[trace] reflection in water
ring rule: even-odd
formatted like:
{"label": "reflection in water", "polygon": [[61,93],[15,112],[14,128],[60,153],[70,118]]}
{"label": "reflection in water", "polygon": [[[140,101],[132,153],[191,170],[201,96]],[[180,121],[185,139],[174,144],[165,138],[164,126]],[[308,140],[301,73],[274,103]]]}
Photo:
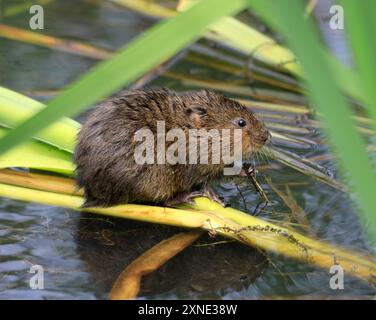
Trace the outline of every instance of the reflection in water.
{"label": "reflection in water", "polygon": [[[262,253],[254,249],[227,240],[223,243],[221,238],[211,239],[208,235],[198,240],[191,246],[180,253],[155,272],[145,277],[142,282],[141,296],[153,296],[172,292],[180,298],[194,297],[198,295],[204,297],[208,295],[212,297],[218,294],[234,290],[238,291],[248,287],[253,280],[260,275],[266,266],[266,259]],[[99,291],[108,292],[118,276],[125,267],[144,252],[161,241],[179,232],[180,229],[117,219],[102,218],[98,219],[89,214],[83,214],[76,232],[77,250],[81,259],[85,261],[86,269],[91,275]]]}

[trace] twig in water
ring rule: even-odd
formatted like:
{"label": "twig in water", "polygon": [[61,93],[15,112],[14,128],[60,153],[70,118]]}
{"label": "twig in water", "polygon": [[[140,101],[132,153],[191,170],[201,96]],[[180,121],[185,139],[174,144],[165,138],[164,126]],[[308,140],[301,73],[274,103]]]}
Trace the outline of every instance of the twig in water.
{"label": "twig in water", "polygon": [[[257,216],[258,215],[265,209],[270,201],[269,200],[265,192],[261,186],[258,182],[256,178],[257,171],[255,167],[251,165],[248,165],[243,168],[246,175],[249,179],[262,199],[263,199],[256,207],[253,213],[253,215]],[[263,204],[264,202],[264,206],[260,209],[260,205]]]}
{"label": "twig in water", "polygon": [[248,211],[245,198],[243,195],[243,194],[237,183],[235,183],[235,185],[243,201],[245,211],[249,212]]}

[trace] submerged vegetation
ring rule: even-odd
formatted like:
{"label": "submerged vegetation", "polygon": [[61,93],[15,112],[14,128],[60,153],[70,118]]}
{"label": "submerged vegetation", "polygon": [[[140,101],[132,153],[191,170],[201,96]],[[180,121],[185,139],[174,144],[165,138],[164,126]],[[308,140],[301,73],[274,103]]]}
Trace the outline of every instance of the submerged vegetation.
{"label": "submerged vegetation", "polygon": [[[376,99],[372,86],[376,73],[372,62],[376,48],[371,33],[373,21],[367,10],[367,2],[341,1],[348,18],[348,39],[354,58],[352,67],[343,65],[322,45],[312,15],[305,16],[302,1],[294,0],[269,1],[261,0],[223,0],[179,1],[169,8],[155,1],[112,0],[116,5],[162,20],[115,53],[95,46],[0,24],[0,36],[102,61],[81,77],[44,104],[7,88],[0,88],[0,196],[80,210],[83,200],[81,192],[74,187],[74,167],[71,158],[80,124],[70,118],[124,87],[141,88],[157,77],[178,81],[186,87],[215,89],[236,98],[259,115],[265,122],[273,137],[273,144],[255,156],[260,172],[288,167],[354,197],[366,233],[374,244],[376,240],[376,198],[372,195],[376,185],[375,171],[370,156],[375,152],[374,137],[376,116],[374,104]],[[372,253],[361,254],[317,240],[310,234],[306,215],[293,198],[287,186],[284,193],[269,178],[265,181],[287,205],[293,218],[289,223],[268,221],[231,208],[224,208],[204,198],[196,198],[194,206],[181,206],[175,209],[141,205],[123,205],[110,208],[92,208],[84,210],[92,213],[188,228],[201,228],[214,236],[219,235],[265,250],[273,252],[327,269],[338,261],[346,272],[369,282],[375,281],[376,264]],[[323,147],[323,136],[312,138],[312,133],[318,130],[326,133],[333,155],[326,153],[321,159],[336,158],[341,174],[338,179],[331,169],[321,164],[319,157],[302,157],[297,150]],[[275,40],[269,32],[263,33],[234,17],[250,8],[287,41],[283,45]],[[225,75],[222,80],[199,76],[173,69],[176,61],[185,61],[197,65],[203,65]],[[112,298],[137,296],[141,268],[136,270],[136,281],[124,297],[121,278],[112,292]],[[177,249],[173,245],[169,256],[174,255],[202,234],[193,232],[182,237],[182,245]],[[147,253],[140,264],[149,266]],[[16,8],[6,11],[5,15],[17,14]],[[28,168],[28,172],[14,170],[9,168]],[[263,162],[264,158],[276,160],[269,163]],[[161,257],[161,264],[169,258]]]}

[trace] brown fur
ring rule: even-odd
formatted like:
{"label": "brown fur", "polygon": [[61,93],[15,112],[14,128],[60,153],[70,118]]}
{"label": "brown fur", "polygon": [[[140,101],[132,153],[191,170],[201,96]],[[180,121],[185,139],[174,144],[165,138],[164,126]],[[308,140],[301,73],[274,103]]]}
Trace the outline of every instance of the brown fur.
{"label": "brown fur", "polygon": [[[153,164],[137,165],[134,159],[134,150],[139,142],[134,142],[134,133],[141,128],[148,128],[156,135],[157,121],[166,121],[166,131],[175,128],[182,128],[187,135],[188,129],[233,129],[237,128],[236,119],[243,118],[247,124],[243,129],[243,155],[248,158],[252,151],[262,146],[270,135],[262,123],[244,106],[223,96],[209,91],[191,92],[179,94],[165,90],[150,90],[148,91],[130,91],[108,101],[97,107],[90,115],[80,131],[74,157],[77,167],[77,177],[78,185],[84,188],[86,199],[85,206],[106,206],[131,202],[143,202],[162,203],[180,193],[204,186],[209,182],[221,176],[224,164],[178,164],[174,165],[166,164]],[[174,142],[166,142],[166,151],[169,145]]]}

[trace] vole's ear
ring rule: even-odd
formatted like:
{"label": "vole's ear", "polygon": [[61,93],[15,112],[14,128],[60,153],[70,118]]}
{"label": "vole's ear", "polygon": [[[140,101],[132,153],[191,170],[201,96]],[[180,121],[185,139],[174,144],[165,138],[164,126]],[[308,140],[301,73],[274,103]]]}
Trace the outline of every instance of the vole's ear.
{"label": "vole's ear", "polygon": [[186,113],[190,118],[195,125],[197,127],[201,127],[202,119],[202,117],[206,115],[207,113],[207,108],[201,105],[193,104],[194,105],[190,105],[186,110]]}

